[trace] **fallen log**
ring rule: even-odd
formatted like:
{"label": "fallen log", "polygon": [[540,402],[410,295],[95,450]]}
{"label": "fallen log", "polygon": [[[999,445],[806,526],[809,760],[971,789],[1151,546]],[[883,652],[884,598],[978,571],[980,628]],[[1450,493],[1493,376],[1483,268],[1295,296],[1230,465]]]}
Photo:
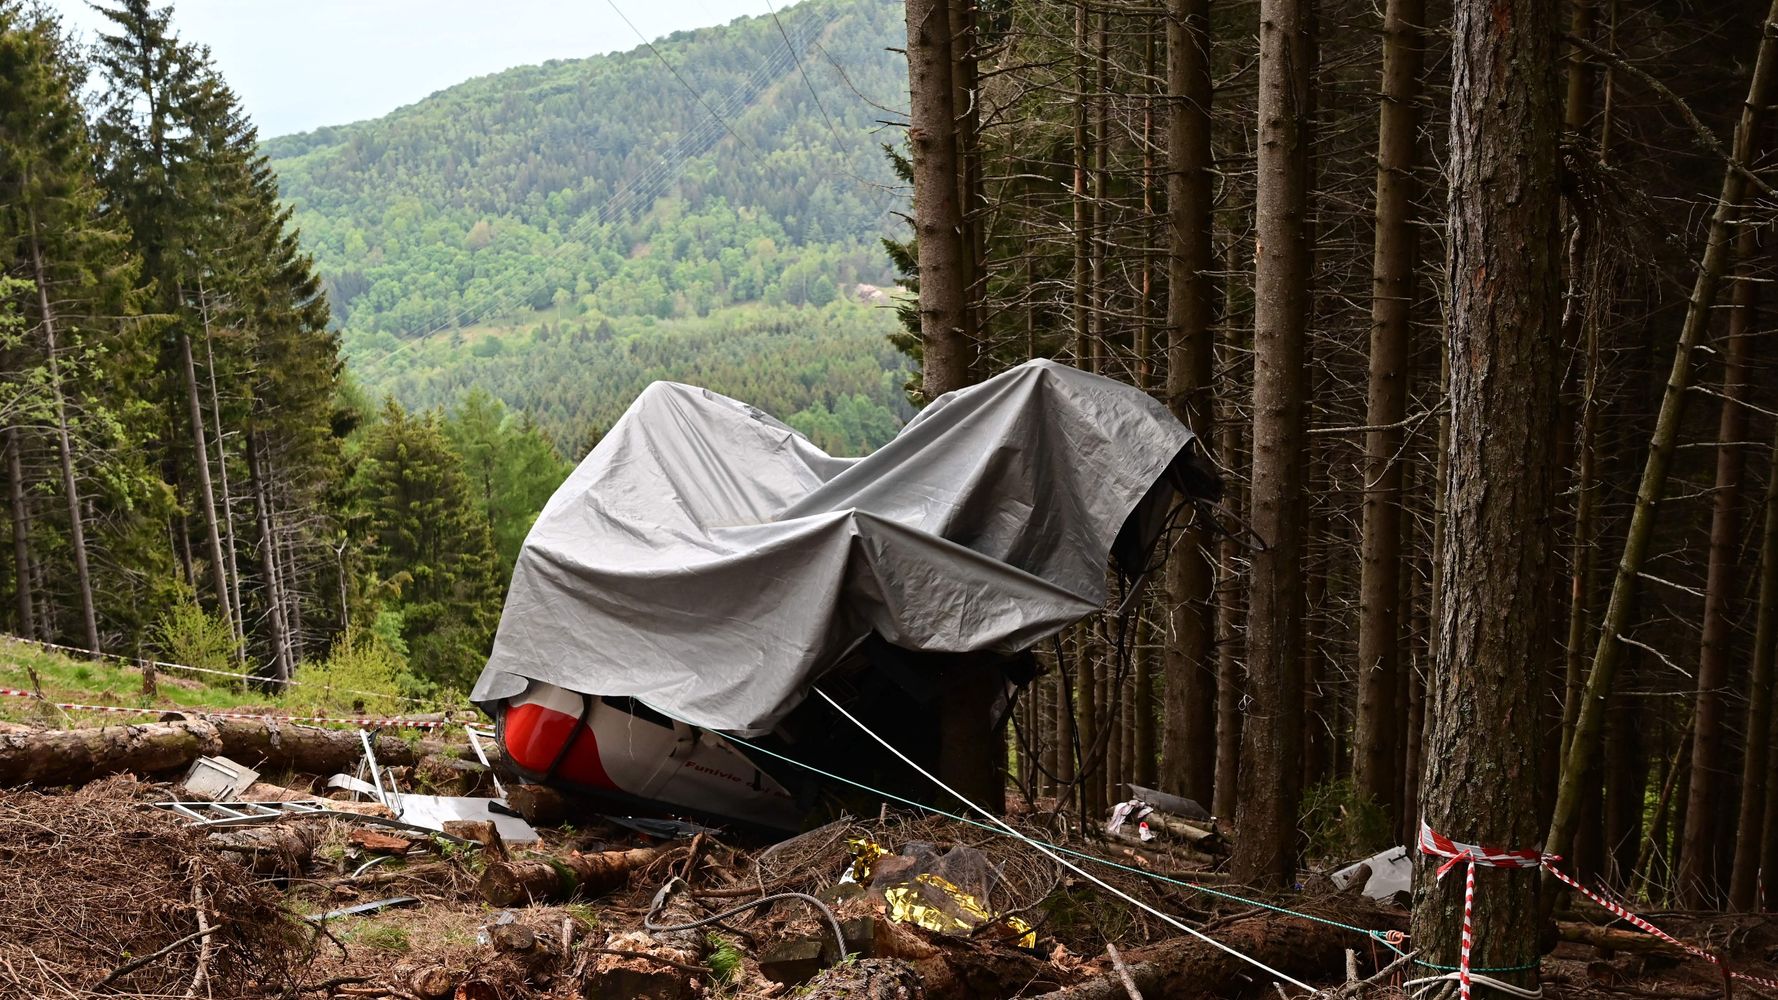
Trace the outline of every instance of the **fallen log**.
{"label": "fallen log", "polygon": [[[327,775],[352,769],[362,757],[363,745],[357,729],[332,729],[275,722],[223,719],[214,721],[221,739],[223,752],[229,757],[260,769],[284,769],[304,774]],[[418,757],[415,748],[399,738],[380,734],[372,740],[379,763],[384,766],[414,765]]]}
{"label": "fallen log", "polygon": [[1683,951],[1654,936],[1630,929],[1603,927],[1588,923],[1562,921],[1557,923],[1558,936],[1564,941],[1585,944],[1604,949],[1645,954],[1655,954],[1677,958],[1686,957]]}
{"label": "fallen log", "polygon": [[[275,722],[193,719],[172,722],[0,734],[0,786],[30,785],[43,786],[79,785],[116,773],[161,774],[185,768],[200,755],[224,756],[260,769],[283,769],[310,774],[328,774],[353,767],[362,755],[362,745],[356,730],[335,730]],[[380,735],[374,745],[382,764],[413,764],[416,752],[405,741]]]}
{"label": "fallen log", "polygon": [[555,902],[598,895],[622,887],[631,872],[651,863],[663,853],[655,847],[590,854],[573,853],[563,858],[489,862],[480,880],[480,890],[484,900],[493,905],[503,907],[539,902]]}
{"label": "fallen log", "polygon": [[[1180,937],[1126,953],[1123,957],[1130,979],[1147,1000],[1205,1000],[1260,995],[1271,990],[1268,977],[1249,964],[1196,938]],[[1267,914],[1237,920],[1212,932],[1215,939],[1285,974],[1299,978],[1336,978],[1343,967],[1345,949],[1356,939],[1351,932],[1326,925]],[[1078,984],[1042,995],[1038,1000],[1124,1000],[1128,995],[1121,976],[1114,970]]]}

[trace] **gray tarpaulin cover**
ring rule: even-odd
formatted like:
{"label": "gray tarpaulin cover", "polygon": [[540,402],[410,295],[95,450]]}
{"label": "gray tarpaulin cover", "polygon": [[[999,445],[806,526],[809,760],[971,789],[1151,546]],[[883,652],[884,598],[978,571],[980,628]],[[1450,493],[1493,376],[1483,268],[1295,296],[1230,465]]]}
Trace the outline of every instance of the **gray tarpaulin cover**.
{"label": "gray tarpaulin cover", "polygon": [[1193,435],[1161,405],[1134,387],[1040,359],[932,402],[889,443],[861,460],[830,457],[791,428],[748,405],[696,387],[662,382],[649,386],[548,502],[522,546],[488,666],[471,694],[483,706],[523,693],[527,678],[594,695],[626,696],[691,725],[744,735],[764,733],[802,700],[811,681],[872,629],[896,645],[917,650],[1016,652],[1104,605],[1107,554],[1123,522]]}

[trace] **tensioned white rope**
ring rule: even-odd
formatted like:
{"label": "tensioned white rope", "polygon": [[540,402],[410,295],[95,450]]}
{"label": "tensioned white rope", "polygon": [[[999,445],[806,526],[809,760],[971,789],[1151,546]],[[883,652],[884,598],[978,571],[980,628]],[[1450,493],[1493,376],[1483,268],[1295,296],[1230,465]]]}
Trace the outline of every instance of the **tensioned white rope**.
{"label": "tensioned white rope", "polygon": [[1001,818],[952,788],[872,730],[821,689],[815,687],[814,692],[850,722],[906,764],[966,806],[1017,839],[1064,867],[1130,904],[1240,960],[1300,989],[1315,992],[1314,987],[1300,981],[1195,929],[1099,878],[1008,824]]}

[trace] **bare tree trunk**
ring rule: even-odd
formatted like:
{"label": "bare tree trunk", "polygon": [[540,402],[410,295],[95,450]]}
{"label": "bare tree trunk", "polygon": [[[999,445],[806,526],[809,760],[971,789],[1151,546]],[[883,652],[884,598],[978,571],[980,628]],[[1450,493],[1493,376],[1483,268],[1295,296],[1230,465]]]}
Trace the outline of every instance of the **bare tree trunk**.
{"label": "bare tree trunk", "polygon": [[268,636],[273,654],[274,676],[281,680],[288,680],[292,672],[282,581],[279,568],[269,506],[269,491],[260,451],[258,433],[250,430],[247,434],[247,453],[252,490],[254,494],[258,525],[261,572],[265,579],[265,597],[268,608]]}
{"label": "bare tree trunk", "polygon": [[177,334],[183,378],[188,401],[188,412],[194,459],[193,466],[197,477],[218,614],[233,630],[226,560],[222,547],[210,470],[206,431],[203,419],[190,339],[182,328]]}
{"label": "bare tree trunk", "polygon": [[1744,465],[1740,444],[1747,423],[1742,402],[1747,393],[1745,379],[1755,304],[1755,285],[1744,269],[1755,248],[1753,229],[1744,225],[1737,239],[1737,255],[1744,273],[1731,290],[1733,307],[1721,355],[1724,360],[1716,457],[1716,471],[1700,657],[1697,672],[1692,773],[1688,790],[1687,820],[1683,833],[1677,890],[1681,906],[1700,909],[1717,903],[1720,897],[1720,873],[1716,871],[1718,772],[1724,756],[1724,688],[1729,678],[1732,636],[1731,606],[1739,581],[1740,486]]}
{"label": "bare tree trunk", "polygon": [[[968,337],[969,253],[964,237],[965,222],[959,197],[960,171],[953,73],[957,65],[950,0],[911,0],[906,6],[910,100],[909,139],[913,154],[914,218],[917,248],[924,395],[929,401],[968,384],[974,346]],[[941,704],[939,723],[946,740],[939,757],[939,776],[963,793],[991,809],[1004,807],[1004,755],[996,752],[1000,744],[989,722],[1000,684],[984,670],[957,685]]]}
{"label": "bare tree trunk", "polygon": [[[1553,5],[1535,0],[1460,0],[1454,6],[1454,60],[1449,169],[1449,397],[1452,434],[1443,491],[1445,507],[1436,664],[1432,691],[1437,716],[1427,745],[1421,809],[1430,827],[1463,843],[1534,847],[1539,829],[1537,785],[1541,709],[1548,691],[1536,664],[1549,599],[1560,314],[1558,112]],[[1515,986],[1537,983],[1539,881],[1533,871],[1483,869],[1478,876],[1473,922],[1476,966],[1508,969],[1488,974]],[[1416,865],[1421,895],[1414,912],[1413,936],[1423,960],[1453,966],[1469,926],[1464,916],[1464,872],[1435,883],[1436,858]]]}
{"label": "bare tree trunk", "polygon": [[1301,795],[1303,598],[1303,466],[1305,454],[1305,361],[1310,249],[1305,235],[1309,209],[1307,183],[1313,0],[1261,0],[1259,32],[1259,138],[1255,218],[1253,456],[1250,490],[1253,528],[1267,546],[1253,555],[1247,620],[1248,724],[1244,726],[1235,825],[1241,832],[1231,860],[1231,873],[1245,884],[1282,887],[1294,880],[1298,849],[1297,821]]}
{"label": "bare tree trunk", "polygon": [[1074,75],[1075,85],[1073,133],[1073,279],[1072,299],[1074,334],[1074,365],[1091,370],[1091,354],[1095,347],[1090,342],[1088,312],[1090,305],[1090,210],[1088,204],[1089,168],[1091,161],[1088,109],[1089,82],[1087,72],[1088,14],[1085,0],[1076,0],[1075,19]]}
{"label": "bare tree trunk", "polygon": [[1059,640],[1057,644],[1057,670],[1054,677],[1053,692],[1055,751],[1056,758],[1054,772],[1057,782],[1058,807],[1066,807],[1076,787],[1076,740],[1071,680],[1063,668],[1067,658]]}
{"label": "bare tree trunk", "polygon": [[1767,834],[1761,838],[1760,872],[1764,874],[1764,911],[1778,911],[1778,836],[1773,835],[1778,829],[1778,710],[1772,710],[1767,734],[1768,754],[1763,829]]}
{"label": "bare tree trunk", "polygon": [[[1763,851],[1769,841],[1778,841],[1778,829],[1773,829],[1766,815],[1770,791],[1768,777],[1772,747],[1770,739],[1773,719],[1774,660],[1778,658],[1778,433],[1774,437],[1772,462],[1764,503],[1764,522],[1760,556],[1757,619],[1748,688],[1748,702],[1740,803],[1730,888],[1730,905],[1738,911],[1753,911],[1759,906],[1758,891]],[[1778,869],[1765,868],[1766,881],[1778,881]]]}
{"label": "bare tree trunk", "polygon": [[[1237,577],[1235,564],[1239,553],[1235,539],[1225,538],[1220,542],[1218,578],[1221,588],[1216,597],[1217,630],[1216,635],[1217,670],[1216,693],[1216,746],[1213,815],[1233,818],[1239,796],[1239,767],[1243,724],[1242,697],[1244,682],[1241,657],[1236,653],[1240,647],[1236,637],[1241,621],[1240,588],[1232,583]],[[1222,422],[1219,435],[1219,449],[1227,461],[1235,463],[1239,454],[1241,429],[1237,421],[1230,419]]]}
{"label": "bare tree trunk", "polygon": [[955,123],[953,140],[956,147],[960,256],[960,280],[964,290],[961,335],[967,351],[966,366],[971,373],[965,381],[977,381],[989,374],[979,368],[987,360],[986,353],[972,348],[980,342],[980,302],[984,277],[985,229],[981,221],[980,101],[976,99],[977,83],[976,0],[947,0],[951,66],[949,78]]}
{"label": "bare tree trunk", "polygon": [[5,431],[5,444],[8,466],[8,491],[15,566],[15,593],[19,634],[28,640],[36,635],[29,538],[29,515],[25,503],[19,432],[17,427],[8,427]]}
{"label": "bare tree trunk", "polygon": [[37,233],[34,209],[27,200],[26,207],[29,247],[40,311],[40,317],[46,340],[46,358],[56,426],[56,436],[63,489],[69,516],[69,540],[75,567],[86,647],[95,653],[101,650],[85,535],[84,517],[75,470],[58,353],[56,319],[49,292],[49,277],[43,259]]}
{"label": "bare tree trunk", "polygon": [[[1167,21],[1168,163],[1167,183],[1168,237],[1167,367],[1166,396],[1173,413],[1207,443],[1212,428],[1213,354],[1212,162],[1210,112],[1212,96],[1208,0],[1169,0]],[[1202,533],[1194,528],[1175,549],[1167,565],[1168,625],[1164,656],[1166,727],[1162,738],[1163,784],[1169,791],[1208,802],[1214,792],[1216,764],[1216,679],[1213,643],[1213,570]]]}
{"label": "bare tree trunk", "polygon": [[[1742,174],[1732,166],[1726,170],[1665,391],[1592,664],[1583,693],[1572,740],[1563,767],[1545,849],[1553,853],[1565,853],[1571,845],[1578,817],[1584,776],[1597,753],[1608,693],[1612,688],[1624,645],[1617,639],[1629,626],[1630,607],[1654,527],[1654,509],[1663,495],[1692,372],[1692,351],[1703,335],[1729,255],[1730,234],[1748,185]],[[1757,126],[1778,79],[1778,0],[1774,1],[1763,23],[1756,64],[1735,133],[1732,154],[1736,166],[1750,162]]]}
{"label": "bare tree trunk", "polygon": [[1389,0],[1384,12],[1384,41],[1378,153],[1369,384],[1365,452],[1358,653],[1359,693],[1354,735],[1354,783],[1357,791],[1393,813],[1397,805],[1401,735],[1395,724],[1395,705],[1401,681],[1403,436],[1411,355],[1414,279],[1418,261],[1417,227],[1414,218],[1415,182],[1424,0]]}
{"label": "bare tree trunk", "polygon": [[1097,752],[1104,736],[1101,720],[1100,678],[1098,668],[1099,644],[1095,637],[1094,621],[1090,620],[1078,626],[1077,666],[1078,684],[1076,722],[1080,756],[1079,760],[1082,816],[1095,817],[1105,805],[1105,776],[1103,755]]}
{"label": "bare tree trunk", "polygon": [[200,287],[200,305],[204,322],[205,349],[212,423],[218,475],[220,481],[226,552],[226,567],[232,613],[229,622],[236,640],[244,649],[246,637],[243,611],[241,606],[239,571],[228,465],[222,425],[207,297]]}
{"label": "bare tree trunk", "polygon": [[952,81],[953,59],[949,0],[913,0],[907,6],[909,84],[911,116],[909,132],[914,179],[914,227],[917,237],[924,396],[929,400],[967,384],[971,346],[964,337],[967,294],[964,276],[963,222],[957,187],[958,165]]}

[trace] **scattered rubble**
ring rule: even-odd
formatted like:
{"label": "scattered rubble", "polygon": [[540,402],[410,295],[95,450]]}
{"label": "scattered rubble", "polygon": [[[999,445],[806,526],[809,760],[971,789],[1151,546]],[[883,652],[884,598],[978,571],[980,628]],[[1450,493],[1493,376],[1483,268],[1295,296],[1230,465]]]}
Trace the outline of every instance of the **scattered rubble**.
{"label": "scattered rubble", "polygon": [[[191,720],[114,730],[5,734],[0,760],[21,760],[34,739],[56,752],[84,746],[80,767],[33,765],[1,774],[94,773],[130,760],[146,770],[67,787],[0,792],[0,996],[245,997],[512,1000],[847,997],[899,1000],[1023,997],[1189,1000],[1279,995],[1266,979],[1227,953],[1117,902],[1017,841],[947,820],[886,812],[869,822],[843,819],[770,845],[696,825],[641,817],[604,818],[560,791],[475,777],[506,799],[415,795],[424,761],[472,758],[435,741],[374,740],[375,776],[357,734],[294,735],[300,754]],[[1233,836],[1222,825],[1145,789],[1133,789],[1119,834],[1147,822],[1148,841],[1084,840],[1051,811],[1023,808],[1015,819],[1034,835],[1128,865],[1095,873],[1286,974],[1326,986],[1321,998],[1380,1000],[1411,972],[1378,942],[1341,925],[1403,931],[1408,914],[1375,885],[1403,862],[1390,851],[1309,883],[1285,903],[1308,920],[1191,889],[1195,883],[1230,889],[1216,871]],[[1712,972],[1657,941],[1610,922],[1601,913],[1564,913],[1545,979],[1565,997],[1722,995]],[[1748,965],[1768,961],[1778,947],[1778,925],[1766,918],[1717,916],[1692,924],[1698,939]],[[403,806],[435,799],[478,818],[447,819]],[[506,836],[520,828],[536,842]]]}

